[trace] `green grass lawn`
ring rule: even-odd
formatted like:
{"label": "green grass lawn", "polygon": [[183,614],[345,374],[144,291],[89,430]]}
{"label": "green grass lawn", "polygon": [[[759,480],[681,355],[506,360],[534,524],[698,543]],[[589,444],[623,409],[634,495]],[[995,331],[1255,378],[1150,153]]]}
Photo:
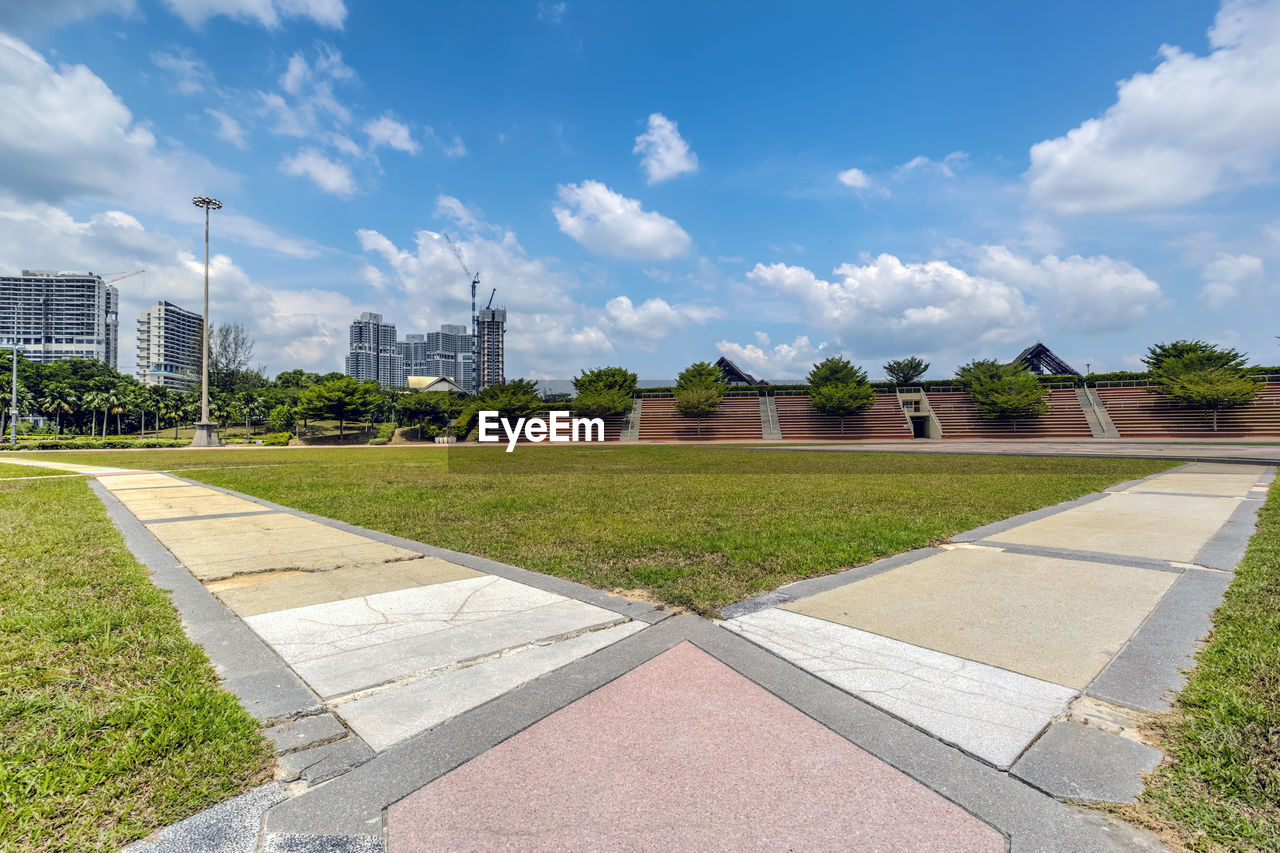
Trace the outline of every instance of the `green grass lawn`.
{"label": "green grass lawn", "polygon": [[1170,760],[1150,778],[1142,801],[1127,814],[1174,837],[1182,844],[1196,851],[1280,851],[1280,489],[1273,487],[1259,518],[1258,530],[1213,621],[1213,632],[1171,713],[1157,719],[1153,731]]}
{"label": "green grass lawn", "polygon": [[253,720],[219,684],[202,651],[186,638],[171,604],[128,551],[97,498],[82,479],[53,479],[0,483],[0,681],[0,848],[7,850],[111,850],[269,779],[272,751]]}
{"label": "green grass lawn", "polygon": [[791,452],[718,447],[613,445],[606,447],[522,447],[510,455],[495,448],[383,448],[63,453],[58,460],[189,471],[187,476],[330,517],[608,589],[641,591],[658,600],[705,614],[795,580],[827,573],[928,544],[984,523],[1073,498],[1121,481],[1167,469],[1172,463],[1148,460]]}
{"label": "green grass lawn", "polygon": [[5,464],[3,459],[0,459],[0,479],[7,479],[64,475],[70,472],[60,470],[23,465]]}

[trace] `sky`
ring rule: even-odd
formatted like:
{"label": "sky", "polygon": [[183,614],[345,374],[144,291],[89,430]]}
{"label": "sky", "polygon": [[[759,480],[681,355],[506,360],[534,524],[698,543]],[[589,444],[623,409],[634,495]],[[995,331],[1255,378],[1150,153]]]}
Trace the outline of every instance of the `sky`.
{"label": "sky", "polygon": [[1245,350],[1256,364],[1280,365],[1280,2],[1164,0],[1071,3],[433,2],[306,0],[0,0],[0,267],[147,273],[121,281],[121,370],[133,372],[137,312],[162,298],[199,311],[203,278],[203,219],[191,196],[213,195],[225,205],[212,216],[211,321],[244,323],[266,370],[342,370],[349,323],[364,311],[380,312],[403,335],[469,321],[469,281],[445,241],[447,233],[481,281],[479,301],[508,308],[507,377],[565,378],[591,366],[622,365],[649,379],[670,378],[691,362],[724,356],[770,380],[803,377],[816,360],[841,354],[882,378],[884,361],[919,354],[939,379],[974,357],[1007,359],[1040,340],[1081,371],[1135,370],[1150,343],[1196,337]]}

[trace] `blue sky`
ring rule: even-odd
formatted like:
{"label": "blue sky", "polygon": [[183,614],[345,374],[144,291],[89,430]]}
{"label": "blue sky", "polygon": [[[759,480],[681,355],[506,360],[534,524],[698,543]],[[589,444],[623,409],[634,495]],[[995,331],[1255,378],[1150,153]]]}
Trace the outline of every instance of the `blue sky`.
{"label": "blue sky", "polygon": [[1150,342],[1195,336],[1243,348],[1260,364],[1280,364],[1275,305],[1280,295],[1280,2],[984,3],[364,3],[335,0],[49,0],[0,7],[0,266],[149,272],[122,282],[122,369],[132,370],[136,313],[159,298],[198,308],[203,231],[191,195],[216,195],[226,206],[214,216],[213,320],[245,323],[267,369],[340,369],[349,321],[362,311],[380,311],[405,334],[468,321],[467,282],[440,236],[447,231],[509,314],[508,376],[565,377],[591,365],[622,364],[649,378],[670,377],[691,361],[728,355],[759,376],[796,378],[826,354],[845,354],[879,377],[885,359],[922,354],[941,378],[972,357],[1010,357],[1040,339],[1081,370],[1131,369]]}

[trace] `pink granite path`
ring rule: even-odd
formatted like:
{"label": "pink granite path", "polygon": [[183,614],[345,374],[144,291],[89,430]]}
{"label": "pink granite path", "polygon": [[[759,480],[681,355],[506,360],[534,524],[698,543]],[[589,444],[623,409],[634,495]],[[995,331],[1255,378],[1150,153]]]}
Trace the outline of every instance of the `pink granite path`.
{"label": "pink granite path", "polygon": [[390,853],[433,850],[770,849],[913,851],[1004,851],[1005,838],[988,825],[798,711],[686,641],[497,746],[390,807],[386,818]]}

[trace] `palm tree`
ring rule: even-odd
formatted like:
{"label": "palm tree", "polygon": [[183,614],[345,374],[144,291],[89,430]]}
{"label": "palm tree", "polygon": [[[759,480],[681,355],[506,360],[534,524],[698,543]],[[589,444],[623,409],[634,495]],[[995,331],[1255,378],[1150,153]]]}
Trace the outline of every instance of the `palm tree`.
{"label": "palm tree", "polygon": [[[7,434],[9,426],[6,420],[15,404],[12,399],[13,395],[9,383],[3,383],[4,387],[0,395],[0,400],[3,404],[3,412],[0,416],[0,434]],[[16,408],[19,415],[24,411],[30,411],[34,404],[33,396],[23,384],[19,383],[17,387],[17,397]]]}
{"label": "palm tree", "polygon": [[241,394],[239,407],[245,418],[246,434],[246,442],[251,440],[250,420],[260,420],[265,414],[265,403],[261,396],[250,390]]}
{"label": "palm tree", "polygon": [[[91,411],[91,436],[96,436],[97,432],[97,427],[96,414],[99,409],[106,409],[107,405],[107,396],[102,390],[95,389],[87,392],[82,396],[81,401],[85,408]],[[105,425],[105,413],[104,415],[104,427]]]}
{"label": "palm tree", "polygon": [[147,401],[153,411],[155,419],[155,428],[158,438],[160,427],[161,416],[168,417],[168,403],[174,395],[170,389],[164,386],[153,386],[148,389],[147,396]]}
{"label": "palm tree", "polygon": [[123,411],[126,397],[126,393],[123,385],[116,385],[108,388],[105,392],[106,398],[106,411],[104,411],[103,436],[105,439],[106,426],[107,422],[106,417],[107,413],[112,413],[116,414],[117,422],[117,428],[116,435],[119,435],[121,430],[120,423],[120,416]]}
{"label": "palm tree", "polygon": [[67,386],[60,384],[52,384],[46,387],[44,396],[38,402],[40,410],[46,414],[54,414],[56,419],[55,434],[61,434],[60,422],[61,414],[65,412],[69,414],[74,410],[74,396]]}

